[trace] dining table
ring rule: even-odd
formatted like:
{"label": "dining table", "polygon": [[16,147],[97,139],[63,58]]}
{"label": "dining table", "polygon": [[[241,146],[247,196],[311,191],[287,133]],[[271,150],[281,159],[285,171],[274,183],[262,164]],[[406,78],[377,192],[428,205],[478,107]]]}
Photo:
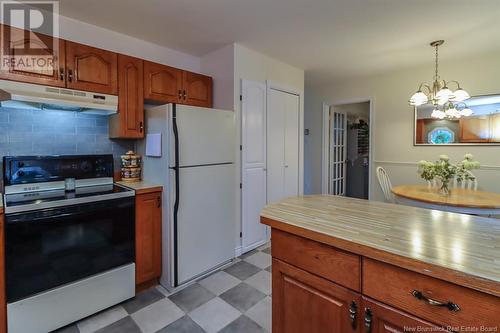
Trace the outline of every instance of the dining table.
{"label": "dining table", "polygon": [[500,193],[489,192],[465,188],[450,188],[450,195],[444,195],[440,193],[438,188],[427,185],[400,185],[392,188],[392,192],[395,196],[396,203],[437,210],[467,214],[478,215],[500,215]]}

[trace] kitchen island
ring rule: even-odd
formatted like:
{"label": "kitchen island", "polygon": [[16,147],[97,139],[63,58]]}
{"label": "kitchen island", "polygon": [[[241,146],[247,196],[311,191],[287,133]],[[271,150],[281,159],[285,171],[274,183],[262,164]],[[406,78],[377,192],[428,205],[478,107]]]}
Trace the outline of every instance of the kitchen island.
{"label": "kitchen island", "polygon": [[273,332],[339,332],[384,332],[437,331],[442,327],[455,331],[500,331],[500,221],[498,220],[350,198],[317,195],[291,198],[267,206],[261,213],[261,222],[272,227],[273,284]]}

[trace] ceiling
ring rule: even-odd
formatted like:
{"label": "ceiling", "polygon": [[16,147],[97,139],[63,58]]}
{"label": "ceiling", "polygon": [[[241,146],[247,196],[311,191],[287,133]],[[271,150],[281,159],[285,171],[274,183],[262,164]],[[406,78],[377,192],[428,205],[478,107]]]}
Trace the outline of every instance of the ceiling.
{"label": "ceiling", "polygon": [[235,41],[305,70],[308,84],[323,84],[360,76],[365,76],[426,63],[432,64],[433,51],[427,43],[436,39],[445,39],[446,43],[441,53],[442,59],[472,56],[476,53],[485,53],[500,49],[500,0],[84,0],[61,0],[60,5],[61,14],[89,23],[199,56]]}

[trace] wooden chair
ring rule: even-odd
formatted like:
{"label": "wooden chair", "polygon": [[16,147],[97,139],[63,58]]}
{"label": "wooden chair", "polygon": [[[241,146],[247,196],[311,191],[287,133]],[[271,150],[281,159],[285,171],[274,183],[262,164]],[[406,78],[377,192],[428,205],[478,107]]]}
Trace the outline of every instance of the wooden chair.
{"label": "wooden chair", "polygon": [[389,177],[385,169],[379,166],[376,170],[377,177],[383,193],[385,198],[385,201],[391,203],[396,203],[395,198],[393,193],[392,192],[392,185]]}

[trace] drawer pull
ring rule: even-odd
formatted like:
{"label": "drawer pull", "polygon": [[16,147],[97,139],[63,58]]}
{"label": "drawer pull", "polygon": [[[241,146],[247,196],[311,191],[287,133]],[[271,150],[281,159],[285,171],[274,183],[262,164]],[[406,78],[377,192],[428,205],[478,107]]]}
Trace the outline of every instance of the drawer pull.
{"label": "drawer pull", "polygon": [[351,322],[351,326],[353,330],[356,330],[357,324],[357,305],[355,301],[352,301],[350,305],[349,312],[349,317]]}
{"label": "drawer pull", "polygon": [[416,290],[412,290],[412,295],[419,300],[423,300],[424,301],[428,304],[433,306],[446,307],[450,311],[456,312],[460,311],[460,307],[456,304],[450,301],[446,302],[441,302],[430,298],[424,295],[421,291]]}
{"label": "drawer pull", "polygon": [[372,331],[372,324],[373,316],[372,312],[370,308],[366,308],[365,311],[365,316],[364,320],[365,332],[367,333],[371,333]]}

